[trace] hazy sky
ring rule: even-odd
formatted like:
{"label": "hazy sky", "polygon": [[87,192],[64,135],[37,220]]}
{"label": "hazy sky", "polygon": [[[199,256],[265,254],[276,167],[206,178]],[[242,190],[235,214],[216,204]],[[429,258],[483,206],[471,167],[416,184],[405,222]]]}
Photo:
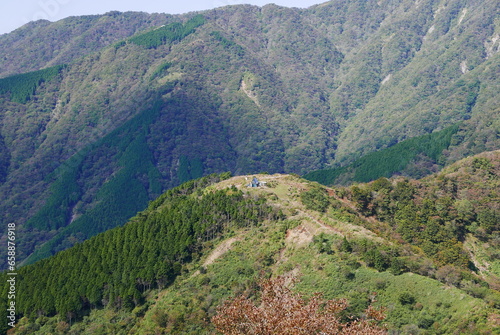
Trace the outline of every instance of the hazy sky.
{"label": "hazy sky", "polygon": [[165,1],[151,0],[89,0],[85,1],[81,0],[1,0],[0,7],[0,34],[7,33],[19,27],[28,22],[43,19],[47,19],[51,21],[56,21],[69,16],[74,16],[92,14],[102,14],[111,10],[126,11],[142,11],[151,13],[158,12],[173,14],[185,13],[191,11],[209,9],[228,5],[243,4],[251,4],[262,6],[268,3],[273,3],[284,6],[304,8],[316,4],[328,1],[326,0],[169,0]]}

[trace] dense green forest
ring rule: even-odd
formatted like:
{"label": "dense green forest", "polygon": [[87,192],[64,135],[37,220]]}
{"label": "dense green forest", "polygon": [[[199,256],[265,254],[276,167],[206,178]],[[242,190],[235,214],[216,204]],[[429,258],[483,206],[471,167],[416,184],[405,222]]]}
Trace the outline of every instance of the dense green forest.
{"label": "dense green forest", "polygon": [[343,183],[360,182],[367,182],[375,180],[381,177],[390,177],[397,173],[406,175],[407,177],[418,178],[422,177],[434,171],[425,168],[425,165],[420,167],[416,164],[410,164],[420,162],[428,164],[439,164],[442,160],[443,151],[448,149],[452,141],[453,136],[458,132],[460,126],[456,125],[431,134],[416,137],[400,142],[389,148],[368,154],[346,166],[334,169],[329,169],[310,172],[304,176],[305,179],[316,181],[325,185],[331,185]]}
{"label": "dense green forest", "polygon": [[34,95],[35,91],[43,82],[48,81],[60,73],[65,66],[61,65],[33,72],[22,74],[0,79],[0,94],[8,94],[8,95],[12,101],[20,103],[26,103]]}
{"label": "dense green forest", "polygon": [[[122,224],[130,217],[145,207],[150,199],[149,194],[156,198],[162,191],[161,176],[153,164],[153,158],[146,142],[148,126],[158,115],[161,106],[158,105],[131,120],[98,142],[76,154],[50,177],[56,179],[51,188],[51,193],[44,206],[26,224],[27,228],[48,231],[59,230],[53,241],[44,245],[28,258],[27,263],[31,263],[37,260],[51,255],[60,250],[62,244],[66,247]],[[98,153],[107,149],[114,153],[114,159],[107,162],[117,164],[118,172],[112,176],[100,176],[110,178],[97,193],[98,204],[77,218],[71,218],[74,214],[71,210],[82,198],[84,191],[96,186],[89,182],[83,185],[80,181],[87,174],[91,174],[95,165],[102,165],[102,161],[95,161]],[[124,136],[124,134],[134,134],[134,136]]]}
{"label": "dense green forest", "polygon": [[184,24],[180,23],[172,23],[168,25],[157,28],[152,31],[135,36],[129,39],[130,42],[148,48],[156,48],[163,44],[174,42],[178,42],[190,34],[194,32],[195,28],[204,24],[205,20],[202,15],[198,15],[192,18]]}
{"label": "dense green forest", "polygon": [[[304,174],[342,167],[323,174],[324,182],[345,184],[395,175],[422,177],[469,155],[499,148],[498,77],[500,66],[496,18],[500,8],[495,2],[482,0],[426,0],[420,3],[408,0],[390,2],[335,0],[303,9],[268,6],[237,5],[182,15],[110,12],[102,15],[75,17],[53,22],[32,22],[11,33],[0,36],[0,72],[2,87],[0,106],[0,223],[16,222],[20,235],[18,257],[27,264],[122,223],[162,192],[194,177],[226,171],[239,175],[259,171]],[[0,250],[1,268],[5,268],[5,250]]]}
{"label": "dense green forest", "polygon": [[[158,150],[170,150],[170,144],[176,142],[175,138],[164,139],[163,134],[154,132],[153,123],[159,119],[165,120],[162,126],[170,125],[171,131],[179,135],[184,132],[187,125],[182,122],[183,116],[178,112],[186,106],[173,99],[165,103],[159,101],[151,108],[144,111],[95,143],[81,150],[63,164],[46,179],[53,183],[44,206],[26,222],[26,230],[23,234],[28,243],[32,242],[29,236],[35,236],[39,231],[56,232],[53,238],[35,251],[32,243],[27,249],[31,254],[24,264],[28,264],[53,254],[76,243],[121,224],[147,205],[148,201],[155,198],[172,183],[166,184],[158,167],[158,160],[154,158],[159,154]],[[188,156],[184,154],[186,146],[176,154],[171,152],[169,156],[164,155],[164,159],[179,161],[176,183],[181,183],[201,177],[204,172],[203,154],[195,152],[194,147],[203,145],[203,143],[193,145]],[[94,196],[98,204],[88,203]],[[163,145],[153,145],[157,140]],[[107,156],[102,156],[102,152],[109,152]],[[207,121],[212,123],[218,120]]]}

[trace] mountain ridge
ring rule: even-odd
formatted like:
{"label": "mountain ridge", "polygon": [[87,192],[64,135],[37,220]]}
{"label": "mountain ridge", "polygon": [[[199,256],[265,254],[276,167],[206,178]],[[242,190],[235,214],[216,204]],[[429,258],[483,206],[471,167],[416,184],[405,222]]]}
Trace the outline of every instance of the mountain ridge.
{"label": "mountain ridge", "polygon": [[[214,329],[209,319],[223,310],[218,307],[226,298],[242,295],[258,299],[260,278],[283,276],[297,279],[295,291],[309,298],[320,290],[326,298],[348,298],[347,315],[360,316],[369,304],[388,307],[383,324],[392,331],[452,334],[457,331],[471,331],[484,335],[499,325],[496,317],[500,306],[498,258],[490,243],[496,243],[494,235],[499,230],[498,221],[485,220],[488,210],[499,210],[497,189],[500,178],[500,151],[484,153],[462,160],[433,175],[417,181],[401,178],[387,179],[346,187],[327,188],[292,175],[274,174],[258,174],[245,176],[213,175],[186,183],[162,195],[123,226],[98,235],[85,242],[51,257],[19,269],[20,276],[18,302],[20,322],[14,333],[46,334],[57,329],[63,333],[121,332],[139,334],[153,332],[205,333]],[[257,178],[265,186],[249,187],[253,177]],[[108,273],[107,268],[113,264],[120,268]],[[470,259],[479,266],[475,269],[466,263]],[[422,229],[417,231],[413,224],[420,224]]]}

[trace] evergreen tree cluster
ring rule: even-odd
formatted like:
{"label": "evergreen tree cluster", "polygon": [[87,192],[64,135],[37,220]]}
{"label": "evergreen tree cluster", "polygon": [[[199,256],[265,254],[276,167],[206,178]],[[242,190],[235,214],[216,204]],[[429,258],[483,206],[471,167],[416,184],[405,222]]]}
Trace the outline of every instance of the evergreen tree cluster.
{"label": "evergreen tree cluster", "polygon": [[189,180],[196,179],[202,177],[203,173],[203,162],[198,158],[190,159],[186,156],[181,156],[179,160],[179,167],[177,173],[179,181],[183,183]]}
{"label": "evergreen tree cluster", "polygon": [[[221,190],[204,190],[199,187],[227,178],[228,174],[208,176],[196,181],[189,182],[169,191],[153,202],[146,211],[140,213],[124,226],[110,230],[49,258],[19,269],[18,278],[22,279],[18,282],[17,311],[21,316],[60,315],[71,321],[89,309],[104,306],[130,309],[142,303],[144,293],[153,288],[163,288],[173,281],[181,271],[183,265],[197,255],[200,250],[202,242],[218,237],[230,228],[252,226],[265,219],[277,219],[281,216],[267,205],[265,199],[250,197],[234,187]],[[3,279],[1,299],[6,299],[8,287]]]}
{"label": "evergreen tree cluster", "polygon": [[196,28],[204,24],[205,20],[202,15],[197,15],[189,20],[184,24],[176,22],[161,27],[149,32],[135,36],[129,39],[129,42],[150,49],[156,48],[164,44],[181,41],[184,38],[194,32]]}
{"label": "evergreen tree cluster", "polygon": [[16,75],[0,79],[0,94],[5,94],[10,93],[10,99],[15,102],[22,103],[26,103],[35,92],[36,88],[44,82],[48,81],[57,75],[66,66],[62,65],[51,67],[37,71]]}
{"label": "evergreen tree cluster", "polygon": [[344,167],[314,171],[304,175],[304,178],[327,185],[335,184],[341,175],[348,173],[354,173],[350,181],[361,182],[367,182],[375,180],[381,177],[389,177],[398,172],[404,171],[407,166],[419,155],[424,155],[434,162],[439,162],[442,152],[450,146],[453,136],[459,129],[459,125],[454,125],[443,130],[429,134],[411,138],[396,144],[393,146],[379,151],[370,153],[355,161],[349,165]]}

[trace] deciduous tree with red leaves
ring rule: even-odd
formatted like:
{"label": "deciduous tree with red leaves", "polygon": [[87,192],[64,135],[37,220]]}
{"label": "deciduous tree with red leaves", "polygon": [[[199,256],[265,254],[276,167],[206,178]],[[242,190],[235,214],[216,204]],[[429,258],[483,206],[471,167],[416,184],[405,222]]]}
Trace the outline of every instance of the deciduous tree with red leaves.
{"label": "deciduous tree with red leaves", "polygon": [[375,324],[375,320],[379,321],[385,318],[383,310],[378,310],[370,306],[365,312],[366,318],[345,323],[341,322],[339,314],[349,306],[345,299],[328,300],[323,299],[320,293],[316,293],[311,299],[306,300],[294,293],[288,288],[284,277],[279,277],[275,279],[266,280],[261,283],[261,297],[259,305],[246,297],[240,296],[225,302],[218,310],[217,315],[211,318],[216,330],[223,334],[228,335],[250,334],[255,335],[299,335],[322,334],[326,335],[333,334],[355,334],[360,335],[377,334],[388,334],[385,329]]}

